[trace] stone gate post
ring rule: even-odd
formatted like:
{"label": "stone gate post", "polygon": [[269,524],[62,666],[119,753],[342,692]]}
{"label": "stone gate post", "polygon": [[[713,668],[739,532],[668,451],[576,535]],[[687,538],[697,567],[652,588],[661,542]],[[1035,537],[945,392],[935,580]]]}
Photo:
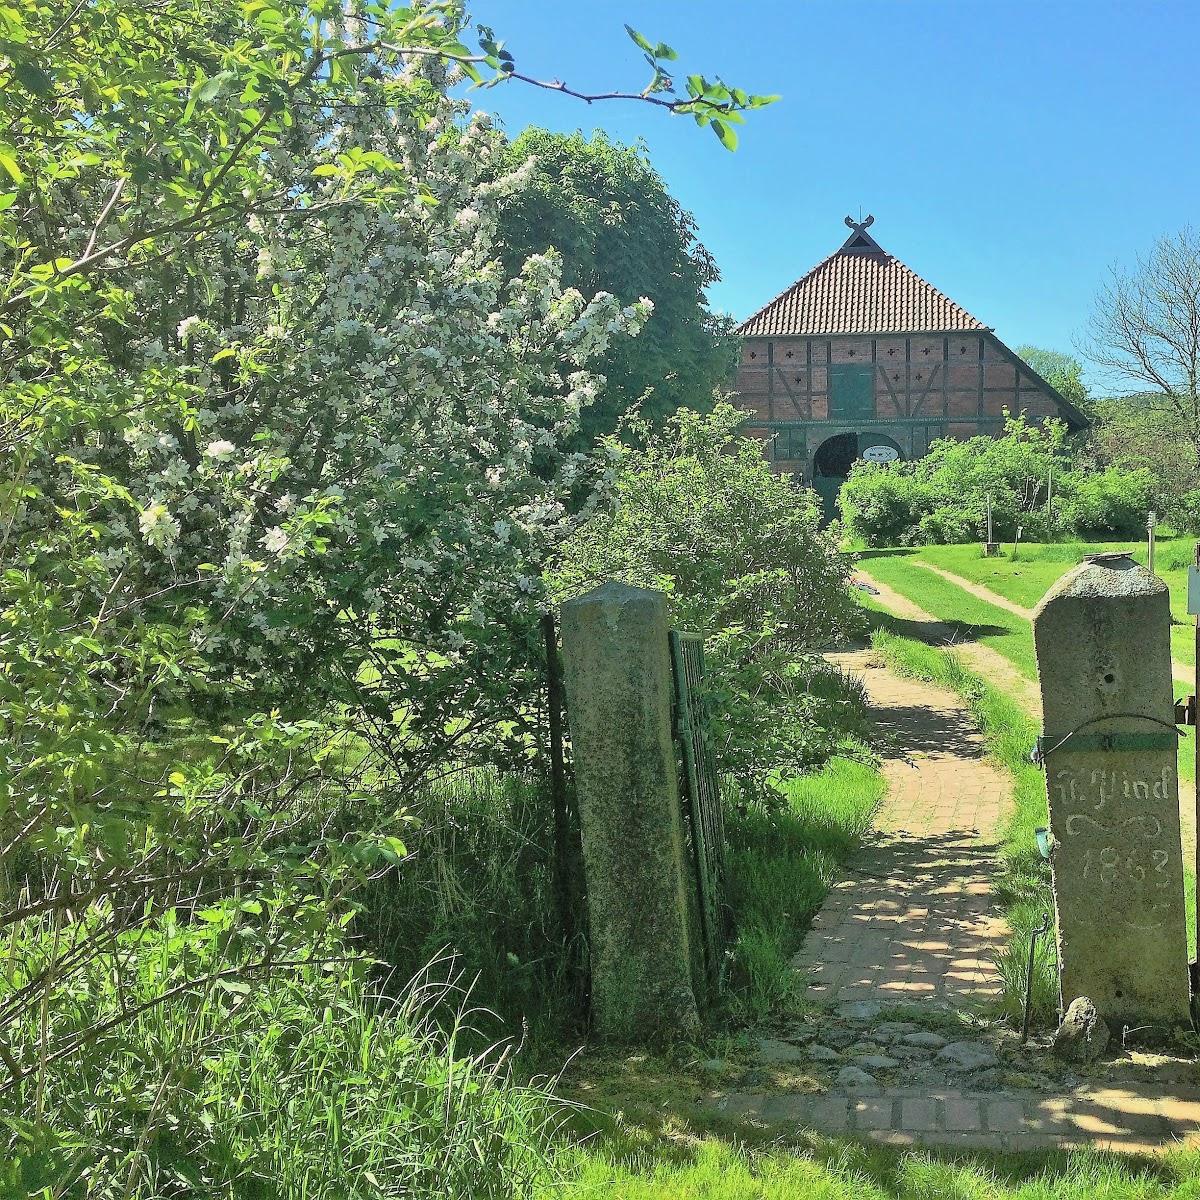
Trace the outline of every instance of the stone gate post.
{"label": "stone gate post", "polygon": [[1064,576],[1039,603],[1033,622],[1044,722],[1043,751],[1048,793],[1062,1008],[1081,996],[1089,997],[1110,1026],[1173,1028],[1189,1022],[1189,991],[1172,678],[1169,599],[1166,585],[1124,554],[1095,555]]}
{"label": "stone gate post", "polygon": [[700,1023],[693,988],[683,826],[671,726],[673,690],[664,594],[611,582],[561,606],[564,669],[588,903],[594,1027],[601,1036],[633,1041],[693,1029]]}

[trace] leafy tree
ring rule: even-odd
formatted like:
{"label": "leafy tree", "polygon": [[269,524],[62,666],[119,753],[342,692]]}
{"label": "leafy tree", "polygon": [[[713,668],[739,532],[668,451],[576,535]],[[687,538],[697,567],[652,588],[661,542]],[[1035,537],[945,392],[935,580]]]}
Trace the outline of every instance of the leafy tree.
{"label": "leafy tree", "polygon": [[757,441],[739,436],[744,414],[723,402],[708,416],[680,409],[657,436],[644,424],[635,431],[637,445],[609,439],[605,445],[613,461],[612,500],[568,542],[554,580],[555,594],[565,599],[610,578],[664,590],[677,624],[704,633],[712,670],[719,769],[736,774],[747,788],[759,789],[768,772],[793,773],[827,758],[837,745],[843,705],[822,699],[812,681],[828,675],[813,653],[857,628],[857,611],[848,593],[849,561],[820,527],[820,512],[811,495],[770,470]]}
{"label": "leafy tree", "polygon": [[1200,475],[1190,441],[1176,407],[1163,396],[1143,393],[1097,400],[1094,405],[1092,422],[1083,450],[1083,462],[1099,470],[1112,466],[1130,470],[1147,469],[1155,481],[1155,504],[1157,511],[1172,520],[1182,498],[1200,484]]}
{"label": "leafy tree", "polygon": [[606,381],[597,399],[583,415],[582,432],[585,443],[615,431],[621,416],[637,403],[656,428],[680,406],[706,412],[714,403],[714,390],[729,383],[736,355],[728,321],[711,313],[704,292],[720,276],[710,255],[698,240],[694,218],[680,207],[640,146],[623,146],[598,133],[589,138],[528,128],[510,145],[505,166],[510,170],[531,163],[528,184],[514,191],[501,210],[500,238],[509,272],[529,256],[553,249],[562,256],[564,283],[588,295],[606,291],[626,305],[646,296],[653,304],[653,313],[636,342],[617,341],[596,364]]}
{"label": "leafy tree", "polygon": [[1176,414],[1179,428],[1200,470],[1200,235],[1187,226],[1176,234],[1162,237],[1131,269],[1113,268],[1108,282],[1097,295],[1088,333],[1088,357],[1117,380],[1161,399]]}
{"label": "leafy tree", "polygon": [[1087,411],[1090,406],[1089,392],[1082,378],[1083,367],[1080,361],[1072,355],[1031,345],[1024,345],[1017,348],[1016,353],[1069,401],[1082,410]]}

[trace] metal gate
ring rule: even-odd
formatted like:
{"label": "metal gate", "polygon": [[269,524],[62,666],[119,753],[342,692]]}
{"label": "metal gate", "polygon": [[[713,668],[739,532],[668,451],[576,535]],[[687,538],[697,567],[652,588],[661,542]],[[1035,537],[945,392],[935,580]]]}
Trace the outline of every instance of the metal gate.
{"label": "metal gate", "polygon": [[720,790],[705,719],[703,691],[705,678],[703,639],[699,634],[671,630],[669,636],[675,695],[675,726],[683,764],[682,779],[683,814],[692,856],[699,918],[710,996],[715,996],[721,989],[728,919],[725,891],[725,838]]}

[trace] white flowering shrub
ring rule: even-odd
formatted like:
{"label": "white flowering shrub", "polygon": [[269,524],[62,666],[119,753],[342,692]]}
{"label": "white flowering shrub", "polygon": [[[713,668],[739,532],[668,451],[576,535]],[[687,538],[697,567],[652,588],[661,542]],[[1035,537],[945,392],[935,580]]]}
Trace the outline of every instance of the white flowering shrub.
{"label": "white flowering shrub", "polygon": [[[495,1078],[457,1097],[422,1084],[400,1099],[378,1071],[353,1082],[346,1054],[412,1059],[411,1021],[378,1021],[367,1011],[365,962],[350,940],[360,885],[407,857],[405,801],[416,784],[475,760],[527,758],[536,625],[545,557],[589,508],[593,464],[565,448],[599,383],[588,367],[612,340],[636,332],[649,308],[561,288],[554,257],[531,258],[512,278],[497,266],[495,205],[522,177],[496,170],[497,134],[445,94],[459,78],[502,80],[515,65],[486,30],[469,49],[458,3],[345,6],[335,0],[93,0],[81,6],[30,0],[0,11],[0,658],[0,1192],[92,1195],[407,1194],[419,1138],[394,1112],[427,1107],[428,1165],[452,1192],[511,1196],[533,1185],[518,1138],[530,1115],[495,1099]],[[659,65],[669,48],[648,44],[654,102],[695,117],[720,135],[753,98],[701,81],[679,97]],[[330,1104],[330,1121],[290,1129],[291,1054],[304,1087]],[[362,1046],[320,1032],[361,1018]],[[393,1133],[379,1138],[355,1126],[371,1110]]]}
{"label": "white flowering shrub", "polygon": [[[493,240],[495,204],[521,177],[495,177],[492,163],[503,147],[482,113],[456,127],[454,105],[441,99],[408,119],[370,107],[348,127],[325,115],[294,130],[277,166],[277,190],[311,186],[318,215],[259,218],[203,239],[185,273],[175,263],[144,280],[136,308],[148,316],[132,346],[147,372],[169,359],[183,397],[178,403],[118,417],[120,437],[79,455],[125,480],[139,514],[136,527],[115,507],[99,548],[108,569],[149,592],[195,579],[193,642],[209,667],[206,686],[241,690],[290,708],[300,688],[309,713],[335,703],[357,713],[359,731],[420,774],[501,742],[521,752],[520,717],[537,682],[531,675],[544,557],[586,509],[592,470],[585,456],[565,449],[600,382],[586,367],[614,338],[636,332],[650,310],[560,288],[555,257],[536,256],[511,280],[498,267]],[[352,150],[381,155],[421,188],[337,201],[346,185],[337,175],[312,178],[312,161]]]}

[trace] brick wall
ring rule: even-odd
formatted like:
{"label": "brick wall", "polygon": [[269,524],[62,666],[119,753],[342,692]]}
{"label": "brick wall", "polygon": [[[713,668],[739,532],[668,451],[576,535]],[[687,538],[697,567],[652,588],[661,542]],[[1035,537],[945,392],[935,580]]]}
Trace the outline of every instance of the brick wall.
{"label": "brick wall", "polygon": [[[808,475],[811,456],[824,438],[842,430],[886,432],[908,453],[923,454],[930,440],[943,435],[962,439],[1000,431],[1005,410],[1038,418],[1061,414],[1056,398],[991,334],[914,335],[910,336],[806,338],[746,338],[734,386],[739,403],[766,444],[779,424],[808,427],[806,459],[774,463],[779,469]],[[875,421],[846,422],[829,410],[830,364],[874,365]]]}

